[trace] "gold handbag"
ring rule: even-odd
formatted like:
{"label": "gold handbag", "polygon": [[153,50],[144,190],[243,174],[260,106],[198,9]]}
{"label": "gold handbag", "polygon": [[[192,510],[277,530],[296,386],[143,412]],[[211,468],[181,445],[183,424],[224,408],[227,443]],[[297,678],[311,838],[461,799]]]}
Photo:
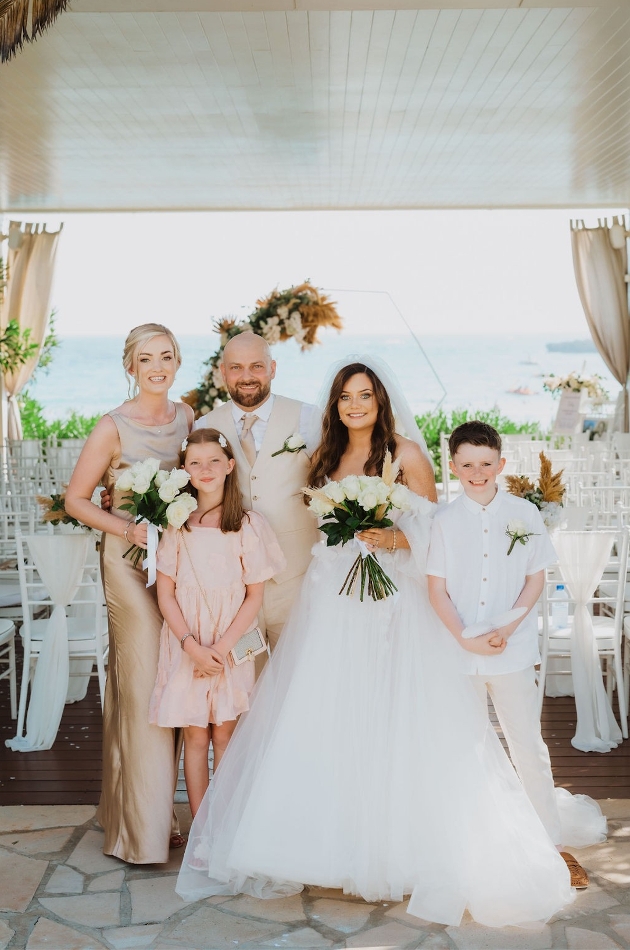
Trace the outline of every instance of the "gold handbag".
{"label": "gold handbag", "polygon": [[[264,636],[259,627],[255,626],[241,636],[235,645],[229,652],[229,657],[234,665],[239,665],[248,660],[252,660],[258,655],[264,652],[270,653]],[[197,575],[195,567],[187,546],[185,537],[182,529],[181,536],[197,584],[216,631],[218,627],[202,586]]]}

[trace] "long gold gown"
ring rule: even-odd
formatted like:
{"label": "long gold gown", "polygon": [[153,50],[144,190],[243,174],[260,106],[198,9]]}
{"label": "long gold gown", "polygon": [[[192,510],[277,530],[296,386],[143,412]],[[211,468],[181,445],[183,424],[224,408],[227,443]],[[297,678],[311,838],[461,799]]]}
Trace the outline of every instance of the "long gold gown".
{"label": "long gold gown", "polygon": [[[110,653],[103,717],[103,770],[102,791],[97,817],[105,831],[104,852],[134,864],[168,862],[170,834],[177,831],[173,811],[177,747],[174,730],[149,724],[149,702],[155,684],[162,619],[158,609],[155,586],[146,589],[146,574],[122,556],[129,546],[125,540],[112,534],[104,534],[101,553],[104,589],[108,612]],[[165,426],[147,426],[128,418],[117,411],[109,413],[117,427],[121,445],[119,468],[109,467],[104,477],[104,485],[112,496],[112,513],[128,520],[129,513],[118,509],[123,493],[114,489],[114,483],[125,468],[148,457],[160,459],[162,469],[177,467],[180,445],[189,433],[185,406],[177,402],[175,419]]]}

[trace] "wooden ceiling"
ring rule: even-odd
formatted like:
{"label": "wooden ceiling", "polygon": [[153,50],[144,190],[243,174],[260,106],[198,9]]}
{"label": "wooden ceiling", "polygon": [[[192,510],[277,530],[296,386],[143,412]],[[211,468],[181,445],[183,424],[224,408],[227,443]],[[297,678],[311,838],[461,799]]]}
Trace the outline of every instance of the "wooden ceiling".
{"label": "wooden ceiling", "polygon": [[0,69],[0,211],[413,208],[624,206],[630,204],[630,3],[573,4],[480,0],[430,4],[416,0],[344,0],[344,10],[332,0],[76,0],[45,35]]}

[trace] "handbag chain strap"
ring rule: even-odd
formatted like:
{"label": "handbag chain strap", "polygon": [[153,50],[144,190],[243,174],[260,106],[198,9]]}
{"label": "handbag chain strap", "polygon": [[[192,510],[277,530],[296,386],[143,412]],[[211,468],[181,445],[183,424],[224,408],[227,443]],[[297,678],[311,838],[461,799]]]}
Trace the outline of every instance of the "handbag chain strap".
{"label": "handbag chain strap", "polygon": [[187,545],[184,533],[184,529],[180,529],[181,538],[185,548],[193,573],[196,582],[206,607],[210,616],[211,621],[214,625],[215,631],[215,635],[219,626],[218,622],[215,618],[206,596],[205,591],[200,582],[191,556]]}

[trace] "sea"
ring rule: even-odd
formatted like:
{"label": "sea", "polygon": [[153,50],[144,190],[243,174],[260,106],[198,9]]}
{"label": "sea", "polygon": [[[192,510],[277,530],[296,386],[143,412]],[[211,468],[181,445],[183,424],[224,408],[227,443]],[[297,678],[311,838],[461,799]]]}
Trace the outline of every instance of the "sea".
{"label": "sea", "polygon": [[[326,330],[320,333],[322,343],[303,353],[292,340],[274,347],[277,371],[274,389],[287,396],[315,402],[331,363],[350,355],[365,353],[379,355],[394,370],[413,410],[419,414],[441,407],[445,409],[465,408],[476,410],[498,407],[507,417],[517,421],[534,421],[548,427],[554,417],[558,402],[543,390],[543,378],[550,373],[561,375],[572,371],[600,374],[613,398],[620,389],[597,352],[550,352],[545,344],[569,339],[566,335],[427,335],[417,339],[410,334],[358,335]],[[122,402],[127,396],[127,385],[121,363],[124,339],[116,336],[68,336],[61,339],[48,372],[40,371],[28,392],[44,405],[47,419],[63,418],[74,410],[86,415],[100,414]],[[183,359],[172,393],[176,397],[196,386],[203,372],[203,361],[216,351],[219,339],[214,335],[179,336]]]}

